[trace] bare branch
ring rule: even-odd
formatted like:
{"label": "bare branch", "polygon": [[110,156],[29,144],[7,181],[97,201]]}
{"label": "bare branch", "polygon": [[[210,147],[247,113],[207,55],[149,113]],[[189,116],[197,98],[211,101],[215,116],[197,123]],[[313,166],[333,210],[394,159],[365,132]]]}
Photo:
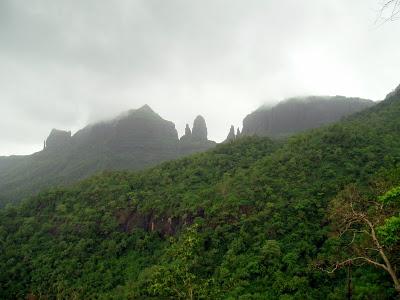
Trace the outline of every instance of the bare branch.
{"label": "bare branch", "polygon": [[350,265],[359,260],[362,260],[370,264],[374,265],[383,269],[388,272],[388,268],[383,264],[377,262],[367,257],[359,256],[361,257],[356,257],[345,260],[341,262],[336,263],[333,269],[331,270],[324,270],[325,272],[330,273],[330,274],[335,272],[336,270],[345,266]]}
{"label": "bare branch", "polygon": [[384,1],[381,5],[376,22],[377,23],[381,22],[384,23],[389,21],[393,21],[398,19],[400,15],[400,0],[391,0],[387,1]]}
{"label": "bare branch", "polygon": [[[350,186],[340,197],[336,199],[332,208],[333,212],[331,215],[338,226],[339,232],[339,237],[343,237],[344,234],[348,232],[352,234],[352,238],[348,246],[351,245],[351,251],[355,257],[347,259],[341,262],[337,262],[330,270],[323,270],[328,273],[333,273],[338,269],[351,264],[357,266],[365,264],[371,264],[386,271],[391,277],[393,281],[395,289],[400,293],[400,283],[396,273],[396,269],[394,269],[386,253],[387,249],[382,246],[376,234],[376,228],[384,220],[386,216],[383,205],[375,201],[370,201],[363,199],[354,187]],[[356,238],[357,234],[365,234],[368,239],[360,239],[361,244],[356,243]],[[400,6],[400,0],[393,0],[392,2]],[[382,263],[378,262],[375,257],[379,254],[379,260],[382,260]],[[371,255],[373,250],[375,254]]]}

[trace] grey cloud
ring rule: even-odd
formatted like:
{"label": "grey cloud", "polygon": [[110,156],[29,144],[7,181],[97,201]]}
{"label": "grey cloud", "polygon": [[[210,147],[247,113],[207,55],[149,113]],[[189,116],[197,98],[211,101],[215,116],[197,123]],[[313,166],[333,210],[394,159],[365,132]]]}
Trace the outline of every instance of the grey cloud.
{"label": "grey cloud", "polygon": [[175,122],[180,132],[199,114],[204,115],[209,126],[209,136],[219,141],[225,137],[232,123],[238,126],[245,115],[265,102],[274,103],[285,97],[307,94],[339,94],[379,99],[398,83],[399,60],[394,58],[400,51],[400,42],[393,38],[400,33],[400,23],[388,23],[381,26],[374,25],[379,2],[375,0],[333,1],[307,0],[254,0],[250,1],[228,0],[138,0],[102,1],[2,0],[0,5],[0,107],[10,115],[0,122],[1,128],[10,128],[12,134],[0,131],[0,154],[25,153],[41,147],[41,141],[53,127],[76,130],[87,123],[114,116],[124,110],[135,108],[147,103],[165,118]]}

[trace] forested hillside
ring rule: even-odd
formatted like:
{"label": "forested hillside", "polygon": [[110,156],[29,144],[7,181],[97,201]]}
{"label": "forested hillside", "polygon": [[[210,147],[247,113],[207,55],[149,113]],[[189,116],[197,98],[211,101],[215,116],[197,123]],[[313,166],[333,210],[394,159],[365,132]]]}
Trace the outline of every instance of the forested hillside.
{"label": "forested hillside", "polygon": [[[365,219],[373,219],[380,245],[398,276],[400,265],[399,215],[400,183],[400,90],[375,106],[335,124],[296,135],[285,141],[274,141],[267,138],[244,138],[222,145],[208,152],[169,162],[143,172],[109,172],[93,177],[71,187],[49,190],[25,201],[21,205],[0,210],[0,298],[101,299],[345,299],[349,294],[356,299],[393,299],[397,294],[393,279],[383,268],[354,260],[349,263],[339,263],[355,256],[368,255],[378,264],[386,266],[380,255],[369,248],[370,233],[361,222],[355,229],[358,238],[340,234],[340,218],[355,209]],[[354,201],[349,211],[344,211]]]}

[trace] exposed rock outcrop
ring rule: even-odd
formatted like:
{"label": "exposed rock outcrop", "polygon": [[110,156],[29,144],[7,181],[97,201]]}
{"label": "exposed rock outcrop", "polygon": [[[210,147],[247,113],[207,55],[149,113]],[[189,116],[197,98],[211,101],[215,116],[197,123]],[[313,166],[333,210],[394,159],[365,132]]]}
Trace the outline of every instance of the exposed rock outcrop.
{"label": "exposed rock outcrop", "polygon": [[233,141],[236,139],[235,130],[234,126],[232,125],[231,124],[230,130],[227,137],[224,142],[225,143]]}
{"label": "exposed rock outcrop", "polygon": [[186,155],[194,153],[199,152],[205,151],[217,145],[214,141],[208,140],[207,135],[208,137],[207,126],[205,120],[202,116],[198,115],[194,121],[192,131],[187,123],[185,130],[185,134],[181,137],[180,142],[179,149],[180,155]]}
{"label": "exposed rock outcrop", "polygon": [[113,125],[114,131],[109,139],[108,146],[114,153],[126,153],[134,157],[140,157],[146,161],[150,161],[154,158],[157,162],[177,157],[177,145],[179,141],[178,134],[174,123],[163,119],[147,105],[135,110],[131,110],[122,118],[116,120]]}
{"label": "exposed rock outcrop", "polygon": [[348,98],[341,96],[328,97],[326,96],[313,96],[302,98],[292,98],[282,102],[271,108],[262,107],[247,116],[243,121],[243,126],[242,135],[252,135],[276,137],[285,136],[309,129],[314,128],[340,120],[341,118],[360,111],[374,105],[374,101],[357,98]]}
{"label": "exposed rock outcrop", "polygon": [[138,109],[127,111],[109,122],[102,122],[88,126],[79,131],[73,136],[74,152],[77,153],[86,160],[97,161],[96,164],[100,169],[140,169],[151,166],[163,161],[177,158],[179,156],[178,149],[179,140],[177,131],[173,122],[165,120],[151,109],[147,104]]}
{"label": "exposed rock outcrop", "polygon": [[58,149],[64,147],[70,143],[71,141],[71,131],[66,131],[55,129],[53,129],[48,137],[45,142],[44,148],[52,150],[53,149]]}
{"label": "exposed rock outcrop", "polygon": [[188,124],[186,124],[185,130],[185,134],[180,138],[180,142],[183,143],[187,141],[193,140],[192,139],[192,133],[190,128]]}
{"label": "exposed rock outcrop", "polygon": [[193,123],[192,136],[193,140],[202,141],[207,141],[208,139],[207,140],[208,135],[207,128],[205,120],[201,115],[197,116]]}
{"label": "exposed rock outcrop", "polygon": [[230,130],[226,139],[225,139],[223,143],[227,143],[233,141],[237,139],[241,136],[241,133],[239,128],[238,127],[235,135],[235,129],[233,125],[231,125]]}
{"label": "exposed rock outcrop", "polygon": [[192,133],[191,134],[191,130],[188,124],[186,124],[185,131],[185,136],[189,136],[190,137]]}

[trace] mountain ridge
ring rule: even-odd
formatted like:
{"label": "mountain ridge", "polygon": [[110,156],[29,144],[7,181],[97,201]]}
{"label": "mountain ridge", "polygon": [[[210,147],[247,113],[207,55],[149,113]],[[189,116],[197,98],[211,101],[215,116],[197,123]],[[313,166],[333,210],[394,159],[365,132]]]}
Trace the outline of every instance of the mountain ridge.
{"label": "mountain ridge", "polygon": [[[400,184],[400,96],[396,93],[374,106],[334,124],[296,134],[285,140],[256,137],[244,137],[216,147],[211,151],[163,163],[158,166],[138,172],[108,172],[92,177],[70,187],[46,191],[24,202],[19,206],[0,211],[0,238],[7,250],[0,253],[0,265],[4,271],[0,275],[2,298],[23,298],[27,295],[65,298],[172,299],[180,298],[217,299],[345,299],[349,289],[349,268],[329,274],[319,268],[319,262],[328,258],[333,261],[349,257],[349,243],[361,242],[350,238],[340,243],[329,218],[332,201],[339,197],[350,187],[358,192],[353,196],[363,199],[366,207],[383,193]],[[352,264],[351,269],[351,295],[356,298],[381,299],[395,299],[396,292],[385,271],[370,266]],[[395,268],[399,269],[398,241],[392,248],[386,247]]]}
{"label": "mountain ridge", "polygon": [[[147,104],[135,109],[131,109],[110,120],[101,121],[93,124],[89,124],[72,135],[70,131],[53,129],[45,141],[43,150],[27,156],[16,156],[12,158],[0,158],[0,204],[27,195],[37,192],[43,188],[61,184],[69,184],[103,170],[138,170],[152,166],[164,161],[175,159],[198,152],[206,151],[216,146],[216,142],[208,140],[208,132],[205,120],[200,114],[195,119],[191,130],[187,123],[184,134],[180,138],[173,122],[165,120]],[[285,136],[301,131],[321,126],[335,121],[342,117],[361,110],[374,104],[372,101],[358,98],[348,98],[340,96],[330,97],[311,96],[304,98],[294,98],[281,102],[270,110],[258,110],[249,115],[244,119],[242,132],[238,129],[236,134],[233,125],[225,142],[233,141],[239,137],[253,135],[277,137]],[[268,118],[268,114],[280,107],[285,107],[284,114],[293,116],[289,126],[277,118],[274,128],[279,127],[287,132],[275,134],[270,130],[272,122]],[[321,119],[310,126],[304,123],[309,115],[317,116]],[[338,101],[347,104],[331,119],[331,111],[338,110]],[[249,116],[259,115],[256,119],[249,121]],[[317,109],[322,104],[322,109]],[[312,114],[308,112],[313,109]]]}
{"label": "mountain ridge", "polygon": [[371,100],[353,97],[335,96],[307,96],[305,97],[294,97],[286,99],[273,106],[262,106],[248,115],[243,120],[243,124],[242,135],[254,135],[276,137],[288,136],[295,133],[329,124],[338,121],[342,118],[372,106],[376,104]]}
{"label": "mountain ridge", "polygon": [[212,148],[217,144],[208,140],[205,120],[201,117],[200,131],[203,130],[203,134],[200,139],[190,140],[184,143],[179,140],[178,133],[173,122],[165,120],[147,105],[145,105],[137,109],[131,109],[110,120],[89,124],[72,135],[70,131],[52,129],[44,144],[43,150],[30,155],[0,158],[0,203],[37,192],[43,188],[54,185],[71,183],[100,171],[124,169],[137,170],[152,166],[164,161],[173,159]]}

